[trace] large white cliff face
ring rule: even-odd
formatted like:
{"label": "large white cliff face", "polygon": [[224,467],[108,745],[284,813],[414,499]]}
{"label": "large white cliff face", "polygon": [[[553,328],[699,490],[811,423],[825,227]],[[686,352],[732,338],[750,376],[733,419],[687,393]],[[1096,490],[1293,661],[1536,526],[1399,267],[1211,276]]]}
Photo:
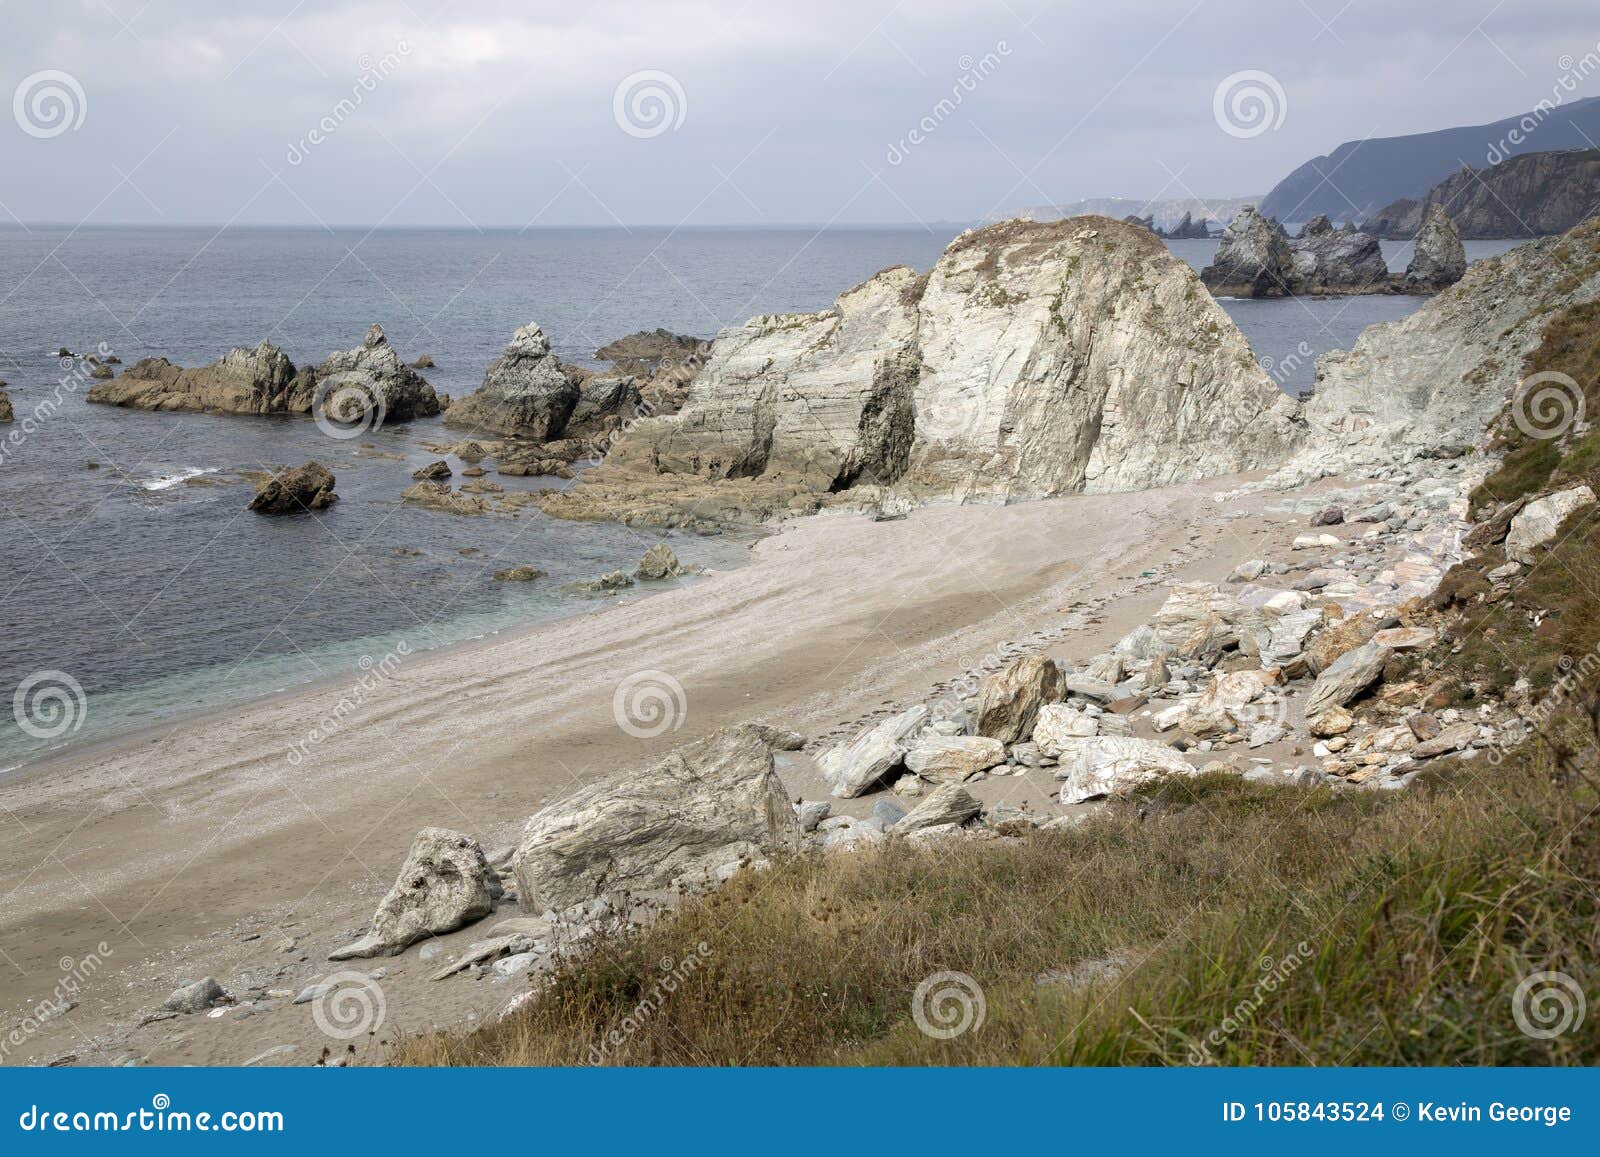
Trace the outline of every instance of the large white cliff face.
{"label": "large white cliff face", "polygon": [[1276,464],[1288,454],[1295,435],[1295,405],[1256,364],[1246,341],[1189,268],[1148,231],[1102,218],[1079,218],[1051,224],[1008,223],[958,237],[934,268],[921,301],[919,332],[922,368],[915,393],[916,433],[907,488],[981,499],[1031,498],[1071,492],[1131,490]]}
{"label": "large white cliff face", "polygon": [[1088,217],[1048,223],[1008,222],[958,236],[925,280],[903,266],[882,271],[822,313],[763,317],[720,334],[681,414],[639,423],[575,491],[549,498],[548,510],[577,517],[630,517],[653,522],[679,520],[689,505],[763,516],[866,496],[870,486],[915,500],[1005,501],[1074,492],[1126,490],[1279,465],[1299,437],[1298,407],[1258,368],[1243,337],[1189,268],[1146,230],[1106,218]]}

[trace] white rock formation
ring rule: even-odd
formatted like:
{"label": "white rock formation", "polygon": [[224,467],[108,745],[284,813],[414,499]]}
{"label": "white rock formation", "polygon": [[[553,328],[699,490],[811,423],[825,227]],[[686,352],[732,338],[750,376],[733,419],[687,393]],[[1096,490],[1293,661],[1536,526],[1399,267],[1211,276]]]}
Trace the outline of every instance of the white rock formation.
{"label": "white rock formation", "polygon": [[1072,741],[1061,751],[1059,775],[1064,779],[1059,802],[1069,805],[1100,797],[1119,794],[1170,775],[1196,775],[1199,770],[1175,750],[1162,742],[1132,737],[1100,736]]}
{"label": "white rock formation", "polygon": [[446,933],[489,914],[502,889],[498,877],[488,864],[482,846],[471,836],[441,828],[425,828],[418,833],[394,884],[376,909],[369,934],[329,954],[330,960],[398,954],[411,944],[427,936]]}
{"label": "white rock formation", "polygon": [[603,779],[540,811],[528,820],[513,858],[520,900],[527,912],[557,911],[613,891],[663,889],[681,878],[711,879],[734,863],[798,848],[800,823],[773,766],[772,749],[759,728],[747,725],[723,730],[677,750],[654,767]]}
{"label": "white rock formation", "polygon": [[825,752],[817,760],[817,764],[830,785],[832,795],[837,798],[848,798],[861,795],[902,764],[907,753],[907,739],[927,723],[928,709],[919,704],[900,714],[864,730],[848,745]]}
{"label": "white rock formation", "polygon": [[1529,503],[1512,520],[1505,546],[1507,557],[1525,565],[1532,565],[1536,558],[1536,548],[1555,539],[1561,524],[1571,513],[1596,501],[1596,495],[1586,484],[1550,494]]}

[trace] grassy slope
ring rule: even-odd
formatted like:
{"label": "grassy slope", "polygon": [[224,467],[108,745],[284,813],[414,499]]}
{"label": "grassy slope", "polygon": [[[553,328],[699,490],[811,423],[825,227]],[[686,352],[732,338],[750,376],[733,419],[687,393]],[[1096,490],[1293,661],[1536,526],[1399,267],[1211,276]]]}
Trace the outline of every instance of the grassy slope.
{"label": "grassy slope", "polygon": [[[736,879],[718,895],[560,972],[549,994],[504,1022],[467,1035],[411,1038],[397,1050],[401,1063],[531,1064],[1076,1063],[1103,1064],[1495,1064],[1600,1062],[1600,1014],[1552,1041],[1527,1037],[1512,1019],[1512,991],[1532,971],[1562,970],[1600,1000],[1600,861],[1590,666],[1574,661],[1600,643],[1600,518],[1575,516],[1561,541],[1508,597],[1487,603],[1482,575],[1504,558],[1495,548],[1451,576],[1447,642],[1430,660],[1463,702],[1527,676],[1538,694],[1569,677],[1543,733],[1501,758],[1438,762],[1411,791],[1387,793],[1267,788],[1220,776],[1170,783],[1068,833],[801,859]],[[1479,507],[1596,477],[1600,434],[1537,444],[1502,422],[1506,464],[1475,497]],[[970,974],[984,994],[983,1026],[944,1041],[917,1030],[911,994],[926,976],[947,969]],[[1600,379],[1600,306],[1555,315],[1530,368],[1564,371],[1592,390]]]}

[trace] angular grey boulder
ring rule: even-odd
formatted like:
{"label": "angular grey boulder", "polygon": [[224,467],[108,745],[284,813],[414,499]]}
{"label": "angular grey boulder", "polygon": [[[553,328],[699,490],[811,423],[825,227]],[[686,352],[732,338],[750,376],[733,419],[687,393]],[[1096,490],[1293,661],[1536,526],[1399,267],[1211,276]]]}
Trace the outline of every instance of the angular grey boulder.
{"label": "angular grey boulder", "polygon": [[1040,708],[1047,704],[1060,702],[1066,695],[1065,679],[1059,667],[1048,657],[1032,655],[1022,657],[986,679],[981,687],[975,729],[977,735],[992,738],[1004,744],[1019,742],[1031,736]]}
{"label": "angular grey boulder", "polygon": [[1370,641],[1343,654],[1319,675],[1304,704],[1304,714],[1307,720],[1313,720],[1331,708],[1344,706],[1356,698],[1380,677],[1391,651],[1388,647]]}
{"label": "angular grey boulder", "polygon": [[526,911],[560,910],[607,893],[667,888],[679,879],[713,878],[730,864],[798,849],[801,825],[775,772],[771,747],[759,728],[742,724],[678,749],[652,768],[606,778],[550,805],[528,820],[513,859],[520,901]]}
{"label": "angular grey boulder", "polygon": [[1465,275],[1467,264],[1465,252],[1457,227],[1447,212],[1439,204],[1430,204],[1416,238],[1413,256],[1403,277],[1402,286],[1406,292],[1417,294],[1437,293],[1455,284]]}
{"label": "angular grey boulder", "polygon": [[551,351],[550,342],[536,322],[517,329],[502,355],[489,364],[482,384],[475,393],[452,403],[445,415],[444,424],[533,439],[542,442],[561,437],[580,397],[580,389]]}
{"label": "angular grey boulder", "polygon": [[227,1002],[231,999],[214,978],[208,977],[201,980],[184,985],[173,992],[162,1005],[163,1010],[183,1014],[194,1014]]}
{"label": "angular grey boulder", "polygon": [[861,795],[902,764],[908,749],[907,740],[926,724],[928,709],[920,704],[859,733],[850,744],[827,752],[818,757],[817,764],[830,785],[834,798],[848,798]]}
{"label": "angular grey boulder", "polygon": [[892,825],[891,832],[896,835],[906,835],[933,826],[964,823],[978,814],[981,809],[979,802],[957,783],[945,783],[935,789],[912,810]]}
{"label": "angular grey boulder", "polygon": [[418,833],[393,886],[380,902],[367,935],[329,954],[330,960],[397,955],[409,945],[428,936],[449,932],[488,915],[502,890],[498,875],[488,865],[482,846],[472,837],[443,828],[425,828]]}

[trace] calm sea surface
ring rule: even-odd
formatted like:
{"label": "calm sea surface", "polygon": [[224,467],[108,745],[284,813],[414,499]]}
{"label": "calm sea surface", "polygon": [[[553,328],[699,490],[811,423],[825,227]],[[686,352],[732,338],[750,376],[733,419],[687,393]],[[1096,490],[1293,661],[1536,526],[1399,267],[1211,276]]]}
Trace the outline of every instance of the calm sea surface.
{"label": "calm sea surface", "polygon": [[[404,359],[431,354],[430,383],[456,396],[472,391],[516,327],[537,320],[564,360],[589,363],[599,344],[656,326],[707,336],[756,314],[825,308],[842,289],[893,263],[928,269],[953,234],[911,229],[742,230],[337,231],[86,228],[75,231],[0,229],[0,371],[20,420],[70,379],[61,410],[3,453],[0,488],[0,769],[67,743],[321,678],[352,677],[402,644],[415,652],[594,607],[594,599],[558,590],[562,583],[632,563],[659,537],[614,526],[558,522],[528,507],[515,518],[465,518],[406,507],[398,499],[414,468],[436,457],[420,444],[449,437],[436,420],[389,426],[358,442],[332,441],[309,421],[150,414],[84,404],[86,384],[63,371],[56,350],[93,351],[102,341],[127,364],[158,354],[184,366],[210,362],[231,347],[272,340],[300,364],[358,344],[368,325],[380,321]],[[1270,372],[1292,393],[1311,385],[1315,355],[1350,345],[1365,326],[1409,313],[1418,299],[1389,297],[1287,302],[1224,301]],[[252,485],[236,473],[313,459],[336,470],[340,502],[319,518],[268,519],[245,513]],[[738,565],[747,545],[731,538],[668,536],[684,561],[718,568]],[[492,570],[527,562],[552,576],[530,585],[491,582]],[[1209,261],[1214,242],[1172,242],[1173,250],[1196,267]],[[1384,243],[1392,266],[1404,268],[1406,246]],[[1509,242],[1468,245],[1474,258],[1503,250]],[[33,696],[19,727],[15,689]],[[498,477],[508,489],[546,483]]]}

